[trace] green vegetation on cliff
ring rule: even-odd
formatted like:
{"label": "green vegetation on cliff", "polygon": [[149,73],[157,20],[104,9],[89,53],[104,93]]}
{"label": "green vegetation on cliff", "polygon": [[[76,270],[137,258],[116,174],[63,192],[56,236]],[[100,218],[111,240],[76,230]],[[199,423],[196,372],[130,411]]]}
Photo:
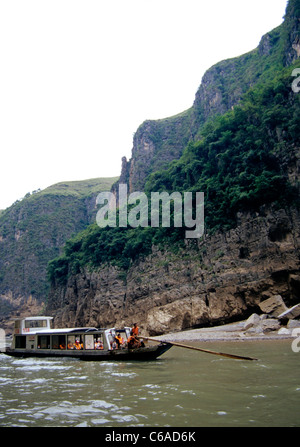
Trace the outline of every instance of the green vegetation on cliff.
{"label": "green vegetation on cliff", "polygon": [[159,120],[148,120],[141,124],[135,133],[131,159],[123,164],[120,182],[126,182],[130,187],[130,191],[140,191],[144,189],[148,175],[162,169],[167,169],[170,162],[179,159],[189,141],[196,141],[202,138],[201,134],[203,126],[210,119],[218,115],[222,115],[231,110],[244,98],[248,91],[256,85],[266,83],[275,78],[282,69],[292,64],[299,58],[300,50],[299,15],[299,0],[290,0],[286,12],[285,20],[281,25],[263,36],[257,48],[240,56],[221,61],[208,69],[203,76],[192,107],[186,111],[175,116]]}
{"label": "green vegetation on cliff", "polygon": [[[182,114],[161,120],[144,122],[135,133],[132,160],[123,162],[120,181],[130,185],[130,191],[144,190],[148,196],[153,192],[164,191],[172,192],[201,191],[205,192],[205,211],[206,231],[226,230],[235,226],[238,211],[257,211],[263,204],[284,207],[297,206],[299,158],[299,95],[292,91],[292,70],[299,67],[300,36],[299,31],[300,0],[289,0],[284,23],[264,36],[256,49],[239,57],[220,62],[207,71],[198,90],[193,106]],[[13,295],[44,297],[48,287],[45,280],[47,262],[52,259],[48,267],[48,276],[53,284],[64,283],[69,276],[87,266],[95,268],[104,263],[110,263],[126,269],[140,256],[150,254],[153,245],[163,246],[167,243],[174,250],[184,242],[185,228],[110,228],[100,229],[93,221],[96,212],[95,197],[101,191],[108,191],[116,179],[109,179],[102,184],[96,181],[61,183],[30,195],[0,214],[0,295],[11,291]]]}
{"label": "green vegetation on cliff", "polygon": [[[83,230],[93,221],[96,212],[95,203],[95,197],[99,192],[109,190],[117,178],[107,178],[73,182],[63,182],[25,196],[22,200],[16,202],[10,207],[3,211],[0,216],[0,295],[15,297],[20,296],[27,297],[31,295],[40,300],[44,300],[47,292],[48,286],[46,279],[46,271],[48,262],[55,257],[59,256],[66,241],[73,235]],[[8,304],[0,302],[1,309],[7,308]]]}
{"label": "green vegetation on cliff", "polygon": [[205,195],[205,211],[207,227],[211,229],[226,229],[235,225],[236,212],[257,209],[262,205],[277,202],[279,206],[291,205],[297,198],[297,185],[291,185],[288,176],[288,170],[294,167],[296,160],[295,148],[300,148],[300,138],[299,120],[300,112],[300,95],[293,92],[291,88],[292,76],[292,68],[290,67],[277,76],[273,81],[250,90],[241,103],[230,112],[209,122],[201,132],[202,138],[196,142],[190,142],[180,160],[173,162],[168,169],[150,175],[144,191],[203,191]]}
{"label": "green vegetation on cliff", "polygon": [[[206,72],[199,88],[192,108],[178,116],[156,121],[145,121],[136,132],[131,161],[123,163],[120,181],[130,185],[130,191],[144,190],[149,197],[152,192],[173,192],[200,191],[205,193],[205,217],[206,231],[225,231],[236,226],[238,211],[258,211],[263,204],[286,208],[299,205],[299,187],[298,182],[300,135],[299,131],[300,95],[292,91],[292,70],[299,67],[300,38],[299,27],[300,0],[289,0],[284,23],[261,38],[258,48],[244,55],[218,63]],[[170,245],[174,251],[184,240],[185,231],[181,228],[173,228],[172,223],[170,228],[110,228],[100,229],[97,225],[91,226],[67,242],[63,256],[55,259],[49,264],[48,272],[51,283],[66,282],[68,275],[79,272],[81,268],[88,266],[95,268],[104,263],[110,263],[126,269],[138,256],[150,254],[153,245]]]}
{"label": "green vegetation on cliff", "polygon": [[[250,90],[243,101],[230,112],[209,121],[202,130],[198,141],[189,143],[178,161],[173,161],[167,169],[149,175],[144,192],[150,197],[151,192],[167,191],[171,193],[175,191],[203,191],[205,195],[205,213],[206,229],[210,231],[230,229],[235,225],[237,212],[242,211],[256,211],[264,204],[274,204],[280,207],[296,206],[298,202],[298,185],[289,175],[296,170],[297,156],[300,146],[299,118],[300,114],[300,95],[293,92],[291,88],[293,66],[283,70],[271,81],[261,84]],[[79,272],[81,267],[90,265],[93,269],[106,261],[126,269],[138,256],[150,253],[153,244],[169,244],[180,243],[185,235],[182,229],[164,228],[109,228],[101,229],[95,224],[66,243],[64,256],[54,260],[49,264],[48,272],[51,282],[66,281],[68,274]]]}

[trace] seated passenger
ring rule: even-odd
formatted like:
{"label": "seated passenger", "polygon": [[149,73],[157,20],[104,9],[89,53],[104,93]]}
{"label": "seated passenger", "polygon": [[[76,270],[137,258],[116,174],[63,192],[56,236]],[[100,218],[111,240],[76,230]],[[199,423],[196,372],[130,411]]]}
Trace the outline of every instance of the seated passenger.
{"label": "seated passenger", "polygon": [[101,340],[97,340],[95,343],[95,349],[99,350],[102,349],[103,349],[103,344]]}
{"label": "seated passenger", "polygon": [[127,341],[128,347],[128,349],[133,349],[138,348],[142,345],[141,344],[138,339],[137,339],[135,335],[130,335],[130,336]]}
{"label": "seated passenger", "polygon": [[117,344],[117,347],[118,349],[124,345],[124,340],[121,336],[119,332],[115,337],[115,340]]}
{"label": "seated passenger", "polygon": [[75,343],[75,349],[80,350],[82,349],[82,345],[80,344],[79,340],[76,340]]}

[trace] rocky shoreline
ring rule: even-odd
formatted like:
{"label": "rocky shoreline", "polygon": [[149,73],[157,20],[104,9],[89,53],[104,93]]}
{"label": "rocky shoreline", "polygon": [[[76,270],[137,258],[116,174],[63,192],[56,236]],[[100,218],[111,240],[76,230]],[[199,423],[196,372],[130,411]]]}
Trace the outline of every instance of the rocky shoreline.
{"label": "rocky shoreline", "polygon": [[285,332],[275,331],[252,334],[244,330],[244,325],[246,324],[247,320],[239,322],[216,327],[195,329],[185,331],[170,333],[164,335],[153,337],[158,340],[162,340],[172,342],[181,342],[188,341],[192,342],[231,341],[243,341],[266,340],[281,340],[294,338],[292,332]]}
{"label": "rocky shoreline", "polygon": [[202,328],[170,333],[155,337],[158,340],[163,340],[173,342],[187,341],[194,342],[203,341],[207,342],[212,341],[243,341],[266,340],[279,340],[290,339],[300,335],[300,304],[296,305],[289,309],[285,305],[280,295],[271,298],[261,303],[261,309],[266,312],[259,315],[254,313],[246,320],[225,325],[207,328]]}

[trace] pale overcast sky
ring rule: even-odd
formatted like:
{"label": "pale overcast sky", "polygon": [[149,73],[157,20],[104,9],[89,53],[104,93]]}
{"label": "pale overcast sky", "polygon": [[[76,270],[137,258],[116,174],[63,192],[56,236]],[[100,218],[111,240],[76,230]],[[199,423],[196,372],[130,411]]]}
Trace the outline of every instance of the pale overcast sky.
{"label": "pale overcast sky", "polygon": [[287,1],[281,0],[147,0],[0,0],[0,123],[1,172],[0,181],[0,209],[7,207],[27,193],[63,181],[120,175],[122,155],[130,159],[133,135],[143,120],[164,118],[182,112],[191,106],[205,70],[221,60],[237,56],[257,47],[261,36],[282,23]]}

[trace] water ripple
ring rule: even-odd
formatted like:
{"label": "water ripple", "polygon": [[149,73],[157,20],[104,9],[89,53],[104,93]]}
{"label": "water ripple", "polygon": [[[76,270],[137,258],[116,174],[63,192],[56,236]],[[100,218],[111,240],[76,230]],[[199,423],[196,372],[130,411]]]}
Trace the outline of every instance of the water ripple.
{"label": "water ripple", "polygon": [[[262,346],[242,343],[236,347],[238,354],[250,354],[263,360],[263,364],[259,362],[247,363],[224,360],[220,362],[212,361],[212,356],[197,356],[189,351],[181,350],[166,353],[165,359],[154,362],[112,362],[108,363],[82,362],[72,359],[15,359],[0,354],[0,426],[64,426],[79,427],[110,426],[116,427],[143,426],[157,427],[172,426],[283,426],[298,426],[300,380],[298,372],[299,356],[292,352],[288,343]],[[290,402],[288,406],[277,405],[285,398]],[[234,349],[234,344],[230,344],[225,350],[229,351]],[[281,361],[285,353],[285,362]]]}

